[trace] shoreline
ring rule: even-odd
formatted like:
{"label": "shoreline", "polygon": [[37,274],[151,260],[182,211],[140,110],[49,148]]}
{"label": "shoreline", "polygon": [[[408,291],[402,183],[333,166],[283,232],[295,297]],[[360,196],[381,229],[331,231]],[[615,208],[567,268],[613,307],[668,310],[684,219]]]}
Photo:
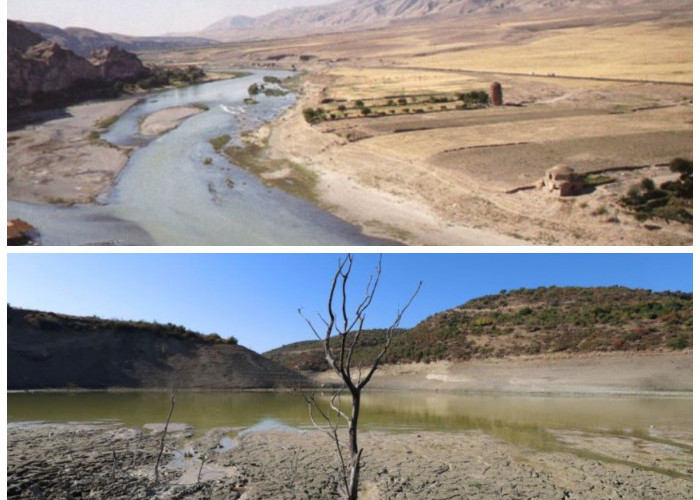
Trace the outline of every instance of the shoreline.
{"label": "shoreline", "polygon": [[120,116],[139,101],[136,97],[124,99],[84,103],[58,110],[56,118],[8,132],[8,164],[7,201],[60,206],[90,203],[96,203],[99,195],[109,190],[115,180],[128,162],[130,150],[109,144],[100,139],[100,134]]}
{"label": "shoreline", "polygon": [[[679,352],[668,351],[633,353],[624,352],[592,353],[581,355],[536,355],[507,358],[476,359],[463,362],[444,362],[380,365],[366,391],[375,393],[413,391],[425,393],[464,394],[476,395],[593,397],[597,396],[624,397],[644,397],[693,398],[692,374],[694,352],[686,350]],[[236,392],[303,392],[335,388],[339,381],[334,372],[301,372],[317,385],[298,389],[280,388],[252,388],[236,389]],[[109,387],[97,389],[73,387],[67,388],[8,389],[7,394],[39,393],[104,392],[168,392],[168,388]],[[229,392],[231,389],[185,388],[181,392]]]}

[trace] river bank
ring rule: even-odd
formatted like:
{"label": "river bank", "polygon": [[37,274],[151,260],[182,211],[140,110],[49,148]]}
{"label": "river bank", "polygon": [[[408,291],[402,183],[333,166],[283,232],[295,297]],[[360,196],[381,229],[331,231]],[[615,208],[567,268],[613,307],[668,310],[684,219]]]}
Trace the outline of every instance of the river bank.
{"label": "river bank", "polygon": [[[493,158],[473,157],[474,165],[460,155],[467,151],[479,151],[484,145],[483,132],[492,119],[503,119],[502,127],[509,137],[503,144],[485,144],[494,148],[515,144],[539,142],[526,134],[527,128],[509,125],[507,117],[499,117],[492,109],[459,118],[448,117],[444,124],[437,123],[441,118],[429,114],[412,117],[388,116],[340,120],[332,119],[321,124],[310,125],[304,118],[304,109],[317,109],[333,92],[335,79],[326,71],[312,71],[305,77],[299,99],[283,116],[246,138],[256,146],[265,145],[260,157],[272,161],[284,159],[305,168],[314,175],[319,206],[347,221],[360,226],[367,235],[399,239],[408,245],[522,245],[527,243],[580,245],[584,244],[685,245],[691,240],[689,226],[673,222],[655,221],[645,226],[618,205],[629,188],[646,176],[661,182],[668,171],[651,166],[634,174],[621,175],[617,182],[577,197],[552,197],[535,188],[513,194],[509,190],[524,183],[523,171],[534,184],[549,166],[545,157],[523,170],[534,158],[525,154],[499,159],[497,152],[489,151]],[[595,152],[600,131],[592,131],[579,147]],[[485,122],[480,126],[468,125],[476,116]],[[626,165],[629,160],[611,157],[607,162],[622,162]],[[553,125],[560,130],[578,130],[577,124],[569,128]],[[588,156],[587,152],[572,158],[572,163]],[[547,113],[559,114],[557,109],[544,106]],[[649,153],[642,161],[655,157]],[[688,113],[683,107],[678,113]],[[590,208],[599,205],[597,212]]]}
{"label": "river bank", "polygon": [[[326,435],[316,430],[275,429],[241,432],[227,428],[214,429],[197,438],[187,425],[170,425],[158,483],[154,479],[162,426],[152,425],[136,429],[113,424],[37,424],[11,424],[8,429],[8,498],[56,498],[64,496],[96,498],[291,499],[334,497],[337,485],[335,449]],[[653,438],[601,430],[586,432],[558,430],[544,433],[519,443],[483,431],[386,433],[370,432],[360,434],[360,444],[364,449],[361,482],[361,499],[458,498],[611,498],[666,499],[692,498],[692,429],[657,429]]]}
{"label": "river bank", "polygon": [[127,163],[129,156],[128,149],[115,147],[99,139],[99,133],[137,102],[136,98],[96,102],[75,105],[60,111],[42,113],[44,120],[17,130],[8,131],[7,141],[8,145],[8,200],[44,204],[69,205],[79,203],[94,203],[98,195],[108,190]]}

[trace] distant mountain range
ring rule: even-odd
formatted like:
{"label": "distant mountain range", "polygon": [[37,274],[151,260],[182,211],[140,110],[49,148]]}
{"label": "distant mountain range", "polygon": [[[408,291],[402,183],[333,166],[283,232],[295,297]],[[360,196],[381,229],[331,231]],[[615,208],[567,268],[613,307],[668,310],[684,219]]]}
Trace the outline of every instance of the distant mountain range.
{"label": "distant mountain range", "polygon": [[89,57],[93,51],[115,46],[131,52],[136,52],[150,50],[167,50],[197,46],[204,46],[219,43],[205,38],[185,36],[167,36],[139,37],[116,34],[107,34],[85,28],[71,27],[63,29],[49,24],[17,21],[25,26],[28,30],[39,35],[47,40],[55,42],[64,47],[83,57]]}
{"label": "distant mountain range", "polygon": [[629,9],[654,11],[684,8],[692,10],[692,0],[670,0],[666,2],[655,0],[340,0],[333,3],[317,6],[283,9],[258,17],[234,16],[225,18],[203,29],[196,35],[209,39],[228,41],[248,39],[281,38],[287,36],[365,28],[373,28],[405,22],[424,22],[449,18],[542,13],[548,16],[575,12],[579,15],[596,14],[603,12],[621,13]]}
{"label": "distant mountain range", "polygon": [[631,11],[640,13],[686,11],[692,13],[692,0],[667,0],[663,3],[656,0],[340,0],[329,4],[282,9],[257,17],[235,15],[224,18],[195,33],[180,33],[161,36],[143,37],[101,33],[90,29],[73,27],[62,29],[48,24],[21,22],[30,30],[84,57],[88,57],[92,51],[115,45],[128,51],[167,50],[197,46],[205,46],[227,41],[279,38],[309,34],[380,27],[405,23],[418,23],[449,19],[468,19],[478,17],[539,15],[543,16],[621,14]]}

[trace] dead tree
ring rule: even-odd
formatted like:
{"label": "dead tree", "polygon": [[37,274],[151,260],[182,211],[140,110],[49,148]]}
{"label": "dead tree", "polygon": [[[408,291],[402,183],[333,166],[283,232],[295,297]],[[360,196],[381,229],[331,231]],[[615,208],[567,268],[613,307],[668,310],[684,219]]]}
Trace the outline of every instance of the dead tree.
{"label": "dead tree", "polygon": [[[390,348],[394,335],[403,315],[419,291],[422,283],[419,284],[405,305],[397,311],[394,321],[385,331],[385,338],[380,350],[363,374],[363,367],[353,361],[355,350],[363,336],[366,313],[373,301],[382,270],[380,258],[374,275],[370,275],[363,298],[352,312],[348,302],[348,292],[347,287],[353,264],[353,255],[347,255],[339,264],[332,281],[327,307],[328,318],[319,315],[326,331],[321,333],[299,308],[299,313],[313,331],[317,338],[323,342],[325,357],[329,365],[342,380],[345,386],[335,393],[331,399],[328,411],[324,410],[313,395],[306,397],[312,423],[327,434],[334,441],[339,461],[339,470],[341,494],[350,500],[356,500],[358,493],[361,455],[363,450],[358,447],[357,431],[360,413],[361,391],[367,385]],[[352,403],[350,416],[342,410],[340,404],[340,394],[343,389],[348,389]],[[344,422],[348,431],[348,442],[343,443],[338,434],[339,426]],[[325,422],[323,427],[314,417],[314,411],[318,413]],[[332,344],[333,335],[337,335],[338,340]],[[349,455],[346,463],[344,447]]]}
{"label": "dead tree", "polygon": [[165,445],[165,441],[168,429],[174,408],[175,404],[175,385],[176,384],[172,383],[170,397],[171,395],[171,401],[170,408],[167,419],[165,423],[163,431],[160,442],[159,451],[156,462],[155,467],[155,482],[158,483],[160,478],[159,473],[159,469]]}

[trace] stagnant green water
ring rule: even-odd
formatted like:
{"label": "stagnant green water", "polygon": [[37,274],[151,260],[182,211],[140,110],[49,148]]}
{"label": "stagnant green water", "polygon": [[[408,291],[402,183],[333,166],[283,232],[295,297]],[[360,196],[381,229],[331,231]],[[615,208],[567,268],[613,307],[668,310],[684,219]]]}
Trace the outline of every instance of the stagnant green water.
{"label": "stagnant green water", "polygon": [[[424,431],[431,430],[452,431],[478,429],[507,440],[538,446],[546,445],[546,429],[594,430],[630,434],[648,438],[650,429],[659,428],[692,429],[692,397],[583,397],[455,394],[416,392],[366,392],[362,401],[362,426],[365,430],[404,431]],[[170,404],[169,392],[130,392],[45,392],[8,394],[8,422],[31,421],[91,421],[104,419],[117,420],[130,427],[165,420]],[[246,428],[270,420],[292,427],[309,428],[311,424],[303,394],[287,392],[179,392],[171,421],[191,424],[198,433],[216,427]]]}

